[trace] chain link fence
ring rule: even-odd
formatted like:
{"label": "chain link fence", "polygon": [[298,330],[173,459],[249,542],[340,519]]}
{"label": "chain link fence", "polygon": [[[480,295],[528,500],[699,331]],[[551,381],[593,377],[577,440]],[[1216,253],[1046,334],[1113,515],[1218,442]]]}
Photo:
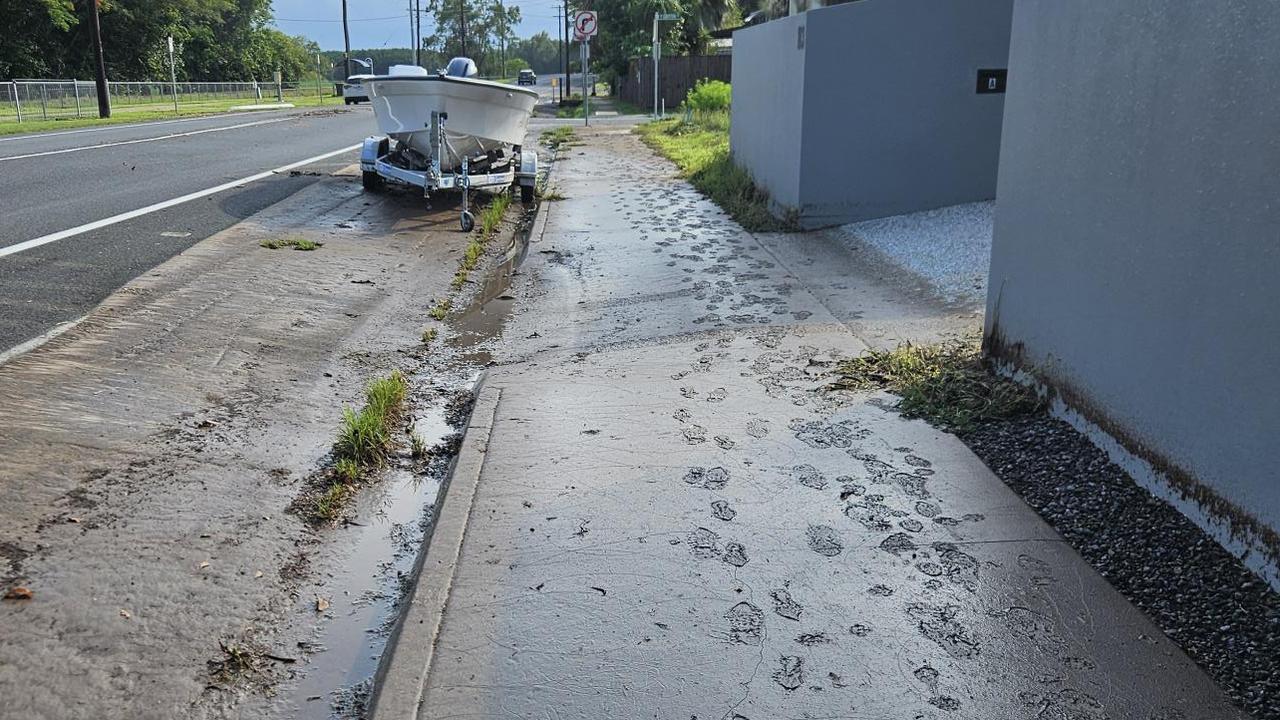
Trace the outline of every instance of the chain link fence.
{"label": "chain link fence", "polygon": [[[223,106],[273,102],[333,93],[333,84],[297,83],[218,82],[108,82],[108,90],[113,114],[120,112],[172,109],[176,100],[179,108],[194,111],[202,109],[216,110]],[[0,82],[0,122],[44,120],[84,117],[97,117],[97,88],[93,81],[33,79]]]}

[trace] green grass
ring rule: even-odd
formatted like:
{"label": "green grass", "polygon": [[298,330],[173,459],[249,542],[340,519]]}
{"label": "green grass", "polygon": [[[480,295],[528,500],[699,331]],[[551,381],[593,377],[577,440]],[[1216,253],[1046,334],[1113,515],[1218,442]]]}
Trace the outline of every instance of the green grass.
{"label": "green grass", "polygon": [[447,315],[451,307],[451,300],[446,298],[437,302],[429,312],[430,317],[438,321],[442,321]]}
{"label": "green grass", "polygon": [[398,370],[386,377],[374,380],[366,387],[365,404],[359,411],[344,407],[338,437],[334,445],[334,453],[338,462],[348,460],[359,468],[383,466],[392,447],[391,426],[399,417],[407,392],[407,380]]}
{"label": "green grass", "polygon": [[373,380],[365,388],[365,405],[359,410],[344,407],[338,436],[333,447],[335,461],[326,486],[312,498],[310,510],[312,519],[329,522],[336,520],[349,500],[354,494],[367,468],[383,467],[393,447],[392,428],[401,417],[408,390],[408,381],[398,369],[385,377]]}
{"label": "green grass", "polygon": [[557,150],[563,145],[570,143],[576,139],[576,134],[573,127],[567,126],[561,126],[544,131],[540,136],[540,141],[545,145],[553,150]]}
{"label": "green grass", "polygon": [[341,458],[334,464],[334,472],[338,479],[345,483],[354,484],[362,477],[362,469],[352,458]]}
{"label": "green grass", "polygon": [[407,380],[401,372],[396,370],[386,377],[371,381],[366,389],[366,408],[372,410],[387,421],[397,420],[407,394],[408,386]]}
{"label": "green grass", "polygon": [[335,522],[340,516],[343,509],[356,491],[355,485],[344,482],[339,482],[331,485],[322,493],[316,496],[312,504],[312,512],[315,517],[326,522]]}
{"label": "green grass", "polygon": [[[242,98],[193,102],[180,102],[179,111],[175,113],[171,104],[152,102],[137,105],[121,104],[112,107],[112,117],[105,119],[93,117],[50,119],[39,119],[39,106],[23,105],[24,122],[16,122],[16,112],[11,104],[0,109],[0,135],[43,132],[99,126],[116,125],[225,113],[232,107],[260,103],[256,100]],[[286,95],[285,101],[299,107],[331,106],[336,108],[341,105],[341,99],[327,94],[323,99],[314,95]],[[85,115],[96,114],[96,104],[91,105],[87,103],[81,107]],[[274,94],[261,100],[261,104],[275,103]]]}
{"label": "green grass", "polygon": [[424,330],[421,336],[421,340],[424,345],[431,345],[436,340],[438,333],[438,329],[433,327]]}
{"label": "green grass", "polygon": [[512,195],[506,192],[502,192],[495,197],[482,213],[480,219],[481,234],[487,240],[493,235],[511,203]]}
{"label": "green grass", "polygon": [[1045,402],[1030,388],[995,374],[984,364],[977,341],[967,340],[920,346],[907,344],[888,351],[873,351],[842,363],[838,370],[840,378],[832,387],[855,390],[884,389],[900,396],[897,407],[904,416],[922,418],[939,427],[956,432],[965,432],[980,422],[1005,419],[1042,410]]}
{"label": "green grass", "polygon": [[263,240],[259,243],[261,247],[274,250],[290,247],[299,251],[313,251],[324,245],[320,243],[304,238],[274,238]]}
{"label": "green grass", "polygon": [[373,466],[378,467],[384,464],[391,446],[391,437],[385,418],[367,408],[358,411],[348,408],[344,408],[338,439],[335,443],[335,453],[342,459],[349,460],[360,467]]}
{"label": "green grass", "polygon": [[461,289],[469,279],[470,273],[478,267],[488,243],[496,231],[512,200],[510,193],[503,192],[493,197],[480,215],[478,233],[473,237],[464,250],[463,257],[450,285],[454,291]]}
{"label": "green grass", "polygon": [[411,437],[411,447],[412,457],[415,459],[421,459],[427,456],[429,449],[422,437],[414,433]]}
{"label": "green grass", "polygon": [[725,112],[696,113],[688,123],[682,118],[675,118],[639,125],[636,130],[648,145],[675,163],[691,184],[718,204],[746,229],[752,231],[785,231],[798,229],[793,219],[778,219],[769,212],[770,198],[766,192],[756,187],[749,173],[734,163],[729,152],[729,114]]}

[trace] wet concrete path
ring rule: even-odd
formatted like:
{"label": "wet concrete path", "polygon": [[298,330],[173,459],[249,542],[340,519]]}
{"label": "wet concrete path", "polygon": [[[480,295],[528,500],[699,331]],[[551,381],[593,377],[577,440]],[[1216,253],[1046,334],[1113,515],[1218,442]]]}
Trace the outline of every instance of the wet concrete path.
{"label": "wet concrete path", "polygon": [[511,290],[515,306],[485,385],[502,391],[419,718],[677,718],[751,720],[782,718],[1238,718],[1214,684],[953,437],[885,410],[885,396],[835,395],[823,389],[834,359],[872,347],[935,340],[976,326],[971,309],[941,307],[898,290],[824,236],[751,236],[680,180],[620,124],[598,124],[556,166],[552,181],[568,199],[555,203]]}

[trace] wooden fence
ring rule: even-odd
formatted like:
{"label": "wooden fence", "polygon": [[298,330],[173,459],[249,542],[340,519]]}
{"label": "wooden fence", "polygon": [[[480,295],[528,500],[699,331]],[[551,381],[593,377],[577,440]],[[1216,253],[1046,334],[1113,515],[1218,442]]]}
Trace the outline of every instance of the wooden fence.
{"label": "wooden fence", "polygon": [[[698,80],[709,79],[731,82],[731,55],[663,57],[659,69],[659,101],[665,100],[667,111],[674,111]],[[637,58],[630,60],[627,76],[618,78],[615,94],[626,102],[651,111],[654,99],[653,72],[653,62],[651,58]]]}

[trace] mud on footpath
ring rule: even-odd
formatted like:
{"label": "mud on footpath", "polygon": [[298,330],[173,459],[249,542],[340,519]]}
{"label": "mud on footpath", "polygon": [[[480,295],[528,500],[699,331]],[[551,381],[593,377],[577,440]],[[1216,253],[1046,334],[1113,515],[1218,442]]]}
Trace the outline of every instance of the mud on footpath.
{"label": "mud on footpath", "polygon": [[[457,207],[445,201],[428,210],[417,193],[364,194],[351,167],[206,240],[122,287],[72,330],[0,368],[0,588],[27,587],[31,598],[0,602],[0,696],[4,715],[27,718],[320,717],[358,715],[400,595],[428,528],[475,372],[463,350],[423,344],[433,305],[453,294],[455,306],[476,293],[476,282],[454,294],[449,285],[469,237],[457,230]],[[395,370],[408,374],[411,389],[399,452],[388,469],[370,480],[336,523],[317,525],[297,510],[316,472],[326,464],[343,406],[359,406],[366,381]],[[516,203],[489,246],[499,254],[524,221]],[[303,239],[320,244],[314,251],[262,247],[264,241]],[[424,439],[426,458],[409,458],[410,432]]]}
{"label": "mud on footpath", "polygon": [[581,135],[555,176],[563,194],[511,291],[516,303],[484,385],[498,400],[482,437],[483,459],[439,631],[415,638],[434,647],[421,698],[401,698],[396,717],[719,718],[734,720],[817,717],[882,718],[1230,718],[1241,716],[1202,671],[953,436],[897,414],[884,394],[829,392],[830,375],[841,355],[969,333],[979,323],[972,309],[942,306],[881,281],[876,270],[820,235],[752,235],[741,230],[619,124],[601,122]]}

